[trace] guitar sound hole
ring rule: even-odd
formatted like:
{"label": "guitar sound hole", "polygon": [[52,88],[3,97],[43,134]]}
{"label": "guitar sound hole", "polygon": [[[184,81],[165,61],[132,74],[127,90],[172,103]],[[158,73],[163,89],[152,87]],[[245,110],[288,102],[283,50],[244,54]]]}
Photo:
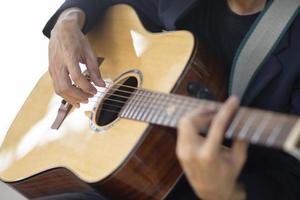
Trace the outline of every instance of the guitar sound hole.
{"label": "guitar sound hole", "polygon": [[120,112],[125,104],[129,99],[131,95],[136,89],[138,85],[138,81],[136,77],[129,77],[122,81],[121,81],[115,85],[112,89],[108,91],[108,95],[106,95],[105,99],[101,105],[98,107],[101,108],[97,111],[96,118],[96,122],[98,126],[106,126],[118,119],[119,117]]}

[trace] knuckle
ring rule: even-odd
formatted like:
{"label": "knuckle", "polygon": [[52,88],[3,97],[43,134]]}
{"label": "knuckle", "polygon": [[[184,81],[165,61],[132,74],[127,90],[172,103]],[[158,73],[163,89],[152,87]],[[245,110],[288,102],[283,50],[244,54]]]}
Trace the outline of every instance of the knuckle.
{"label": "knuckle", "polygon": [[61,96],[63,95],[63,93],[61,89],[59,88],[55,88],[55,93]]}
{"label": "knuckle", "polygon": [[65,85],[62,87],[60,87],[55,90],[57,94],[62,95],[66,94],[71,91],[72,87],[71,85]]}
{"label": "knuckle", "polygon": [[178,126],[181,127],[191,126],[192,124],[192,117],[190,115],[186,115],[180,119],[178,123]]}
{"label": "knuckle", "polygon": [[195,158],[194,153],[193,153],[189,150],[186,148],[177,147],[176,150],[176,154],[179,159],[184,162],[192,162]]}
{"label": "knuckle", "polygon": [[72,78],[75,83],[77,83],[81,81],[82,81],[83,76],[81,74],[77,74],[77,73],[73,75],[72,74]]}
{"label": "knuckle", "polygon": [[202,150],[198,155],[197,157],[199,157],[196,159],[205,165],[208,164],[206,165],[211,165],[209,164],[213,163],[213,158],[209,151],[205,150]]}

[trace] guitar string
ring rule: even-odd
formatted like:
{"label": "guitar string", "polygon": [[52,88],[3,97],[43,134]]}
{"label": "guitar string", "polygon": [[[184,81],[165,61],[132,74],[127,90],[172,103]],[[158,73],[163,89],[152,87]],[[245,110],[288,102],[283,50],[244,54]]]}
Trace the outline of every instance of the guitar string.
{"label": "guitar string", "polygon": [[[153,102],[146,102],[149,104],[144,104],[146,103],[141,100],[137,99],[132,99],[129,105],[135,104],[140,103],[140,104],[138,104],[139,108],[138,110],[126,110],[132,114],[136,114],[140,113],[141,109],[147,110],[149,112],[155,115],[163,113],[165,108],[160,105],[162,104],[158,102],[158,103],[151,101]],[[187,101],[183,102],[179,102],[173,99],[169,99],[169,102],[167,103],[176,103],[177,106],[179,106],[183,107],[185,103],[185,110],[189,110],[201,105],[201,104],[193,103],[195,104],[187,104],[186,105]],[[121,108],[125,107],[123,106],[118,106],[113,104],[107,103],[105,103],[105,105],[110,106]],[[116,99],[104,98],[111,101],[119,103],[124,103],[123,101],[115,100]],[[181,113],[178,117],[182,116],[185,113]],[[98,103],[98,101],[89,101],[92,102]],[[118,111],[121,115],[121,111],[122,110]],[[203,103],[202,103],[203,106],[205,104]],[[104,104],[103,102],[102,106]],[[141,102],[143,103],[142,105]],[[155,110],[154,112],[152,111]],[[176,110],[178,110],[177,108]]]}
{"label": "guitar string", "polygon": [[[135,88],[136,90],[137,91],[130,92],[125,90],[115,89],[113,89],[113,88],[108,91],[118,91],[120,92],[130,94],[135,96],[126,96],[118,94],[108,92],[104,91],[97,90],[97,92],[98,93],[94,96],[90,98],[97,98],[102,96],[98,94],[108,94],[112,96],[115,96],[120,97],[124,99],[127,99],[122,103],[126,103],[126,102],[134,97],[146,97],[151,99],[155,99],[157,97],[149,96],[148,97],[149,93],[151,95],[152,92],[147,90]],[[165,97],[166,96],[171,96],[176,97],[176,98],[181,100],[182,101],[187,101],[188,99],[190,100],[193,98],[186,97],[182,97],[179,95],[171,94],[167,94],[163,93],[155,92],[155,94],[158,94]],[[137,92],[145,92],[148,94],[140,94]],[[104,99],[108,99],[110,98],[106,98]],[[196,99],[199,100],[201,99]]]}
{"label": "guitar string", "polygon": [[[139,92],[150,92],[152,91],[148,91],[144,89],[140,89],[136,87],[134,87],[123,85],[118,85],[122,87],[126,87],[131,88],[136,90],[131,92],[130,91],[118,89],[116,89],[108,87],[103,87],[101,88],[106,88],[113,91],[118,91],[129,94],[133,94]],[[97,90],[97,91],[96,95],[100,93],[103,93],[103,91]],[[155,92],[155,93],[165,95],[164,93]],[[144,95],[136,94],[138,96],[142,96]],[[93,96],[96,97],[101,97],[99,96]]]}
{"label": "guitar string", "polygon": [[[102,112],[102,110],[105,111],[112,113],[118,114],[119,117],[123,118],[125,118],[119,115],[120,113],[121,112],[117,112],[113,110],[105,109],[101,109]],[[251,143],[255,144],[259,143],[257,141],[253,141],[253,133],[250,138],[249,136],[248,139]],[[275,144],[275,141],[270,142],[267,138],[267,141],[264,141],[264,143],[270,145]],[[235,133],[235,138],[239,138],[240,140],[239,133],[240,135],[240,131],[237,135]],[[166,124],[164,125],[168,125],[172,127],[175,127],[173,126],[169,123],[170,124]],[[269,137],[274,134],[269,134],[268,138]],[[143,120],[149,122],[151,121],[149,120]],[[153,123],[152,121],[150,122],[155,124],[155,120]],[[281,134],[278,134],[279,131],[277,131],[278,136],[279,135]],[[247,138],[243,138],[244,140]]]}
{"label": "guitar string", "polygon": [[[147,97],[147,103],[149,103],[153,104],[153,102],[148,102],[150,98],[151,99],[156,99],[156,97],[150,96],[143,94],[138,94],[138,92],[152,92],[143,89],[139,89],[136,87],[134,87],[122,84],[113,84],[118,86],[128,88],[134,89],[136,90],[132,92],[125,90],[111,88],[106,86],[107,87],[101,87],[104,88],[111,89],[108,91],[118,91],[123,93],[132,94],[130,95],[135,94],[134,96],[124,96],[119,94],[111,93],[104,91],[97,90],[97,94],[94,97],[90,97],[93,98],[97,98],[102,96],[98,95],[99,94],[101,93],[104,94],[108,94],[111,95],[107,98],[103,98],[103,100],[109,100],[114,101],[120,103],[125,103],[130,100],[133,100],[134,103],[146,103],[143,101],[138,100],[135,98],[134,100],[133,97]],[[176,96],[179,101],[174,102],[174,103],[179,104],[185,103],[187,100],[182,98],[184,97]],[[123,99],[125,100],[123,101],[117,100],[110,98],[111,96],[120,97]],[[158,97],[166,97],[162,95],[167,95],[167,94],[161,93],[156,92],[156,94],[160,94],[161,96]],[[99,102],[100,101],[93,100],[88,102],[95,103]],[[194,102],[194,106],[197,106],[199,102]],[[169,102],[173,101],[173,99],[169,99]],[[143,106],[145,104],[139,104]],[[155,104],[153,105],[158,105],[159,107],[159,104]],[[111,83],[109,82],[105,81],[108,83]],[[173,95],[171,94],[169,94],[169,95]]]}
{"label": "guitar string", "polygon": [[[115,89],[106,86],[101,88],[106,88],[111,90],[114,91],[119,91],[124,93],[131,94],[131,95],[135,93],[135,96],[138,97],[146,97],[151,99],[155,99],[155,97],[148,96],[143,94],[137,94],[137,92],[152,92],[150,91],[149,91],[135,87],[122,84],[113,84],[122,87],[128,88],[135,89],[135,91],[131,92],[125,90]],[[97,94],[104,93],[108,94],[112,96],[117,96],[125,99],[122,103],[126,104],[125,103],[133,98],[132,96],[127,96],[119,95],[102,91],[97,90],[97,92],[95,96],[91,98],[97,98],[102,96],[97,96]],[[188,100],[182,98],[188,98],[186,97],[176,96],[177,99],[180,99],[181,102],[175,102],[178,103],[184,103]],[[154,92],[157,94],[163,95],[168,95],[164,93]],[[138,101],[135,99],[136,104],[137,102],[141,103],[143,101]],[[112,100],[109,98],[104,98],[104,100]],[[109,81],[103,81],[106,83],[112,83]],[[97,101],[89,101],[92,102],[99,102]],[[196,105],[198,104],[194,103],[196,107]],[[173,95],[171,94],[167,94],[169,95]],[[216,105],[218,104],[216,103],[215,103]],[[196,102],[199,103],[201,102]]]}
{"label": "guitar string", "polygon": [[[118,91],[123,93],[132,94],[130,95],[135,94],[135,97],[140,96],[140,97],[144,97],[152,99],[155,99],[155,97],[149,96],[142,94],[137,94],[137,92],[150,92],[150,91],[139,89],[136,87],[134,87],[122,84],[113,84],[122,87],[133,89],[136,90],[131,92],[126,90],[116,89],[108,87],[103,87],[109,89],[111,90],[109,91]],[[132,99],[132,96],[127,96],[119,95],[112,93],[101,91],[97,90],[97,94],[104,93],[102,94],[107,94],[111,96],[117,96],[127,100],[123,101],[118,101],[119,103],[123,103],[125,104],[128,100]],[[155,106],[159,106],[159,104],[154,104],[150,102],[147,102],[151,104],[149,105],[155,105],[152,107],[148,105],[144,104],[146,106],[148,106],[147,109],[154,108],[160,108]],[[121,111],[118,112],[116,111],[102,108],[101,110],[102,110],[113,113],[120,114]],[[105,103],[105,105],[121,108],[123,107],[112,104],[109,104]],[[141,100],[133,99],[135,102],[136,103],[146,103]],[[116,101],[118,100],[112,99],[108,97],[103,99],[106,100]],[[186,102],[186,99],[181,99],[183,98],[179,99],[184,102]],[[92,98],[99,97],[101,97],[96,95]],[[97,101],[89,101],[92,102],[99,102]],[[162,94],[161,92],[161,95],[165,95],[167,94]],[[179,97],[181,96],[176,96]],[[131,103],[133,103],[132,101]],[[177,103],[179,103],[178,101]],[[199,101],[198,103],[200,103]],[[104,105],[103,103],[102,105]],[[143,107],[143,104],[142,105]]]}
{"label": "guitar string", "polygon": [[[117,111],[108,109],[106,108],[102,108],[101,111],[103,110],[104,111],[112,113],[118,114],[118,116],[122,118],[122,116],[120,116],[121,113]],[[252,137],[255,135],[251,134],[250,136],[252,136],[248,138],[250,142],[251,140],[253,143],[257,143],[257,140],[256,142],[252,140]],[[237,135],[235,134],[238,139],[239,137],[241,132],[240,131]],[[142,120],[144,121],[148,121],[148,122],[151,120]],[[268,142],[269,141],[265,141],[266,145]],[[123,107],[116,106],[116,107],[122,108]],[[116,105],[109,105],[111,106],[115,106]],[[167,117],[162,118],[164,119]],[[267,127],[263,128],[266,129],[266,128]],[[270,133],[269,137],[271,135]],[[272,142],[274,143],[273,140]],[[106,104],[108,105],[110,104]],[[170,125],[169,123],[168,125]],[[174,127],[173,125],[172,127]],[[126,116],[125,117],[126,119]],[[154,122],[155,124],[155,121]]]}
{"label": "guitar string", "polygon": [[[118,95],[114,93],[110,93],[105,91],[98,91],[98,93],[108,94],[111,95],[107,98],[103,98],[103,100],[108,100],[113,101],[119,103],[123,103],[125,104],[129,99],[131,100],[131,104],[134,103],[144,103],[139,105],[141,110],[142,109],[149,110],[149,109],[154,110],[152,109],[159,111],[160,113],[164,111],[161,108],[159,101],[158,104],[153,102],[154,101],[149,102],[149,98],[151,99],[155,99],[156,97],[146,95],[142,94],[137,94],[137,92],[136,91],[132,92],[126,91],[124,90],[111,88],[110,91],[119,91],[124,93],[131,94],[135,93],[135,97],[139,96],[142,97],[147,97],[147,100],[146,100],[148,104],[142,100],[138,99],[133,99],[132,96],[128,96]],[[187,102],[187,100],[182,98],[180,98],[181,102],[176,101],[178,98],[174,100],[175,99],[166,99],[171,103],[172,101],[178,105],[181,105]],[[187,109],[191,109],[201,104],[198,102],[193,102],[193,104],[185,105],[190,107]],[[121,86],[135,89],[139,91],[147,92],[146,90],[142,90],[135,87],[117,84]],[[122,108],[124,106],[118,106],[113,104],[105,103],[106,106],[110,106],[118,108]],[[110,98],[112,96],[120,97],[124,99],[126,100],[122,101]],[[106,111],[110,111],[111,112],[120,114],[121,110],[120,111],[110,110],[106,109]],[[161,93],[161,95],[165,95],[163,96],[158,96],[161,97],[166,97],[166,94]],[[98,103],[100,101],[89,101],[92,102]],[[94,98],[97,97],[101,97],[99,96],[94,96]],[[132,112],[135,113],[136,111]],[[181,96],[176,96],[179,97]],[[131,112],[133,111],[128,111]]]}
{"label": "guitar string", "polygon": [[[148,108],[157,109],[161,110],[161,103],[158,101],[152,102],[154,101],[147,101],[147,105],[145,101],[140,99],[127,97],[128,96],[117,95],[113,93],[109,93],[102,91],[104,92],[98,92],[100,93],[109,94],[110,96],[105,98],[103,98],[103,100],[107,100],[119,103],[123,103],[124,105],[127,101],[131,100],[131,104],[134,103],[139,104],[139,106],[147,107]],[[182,106],[182,104],[185,104],[191,108],[197,107],[199,105],[200,107],[200,104],[204,104],[204,102],[195,102],[195,100],[189,104],[187,104],[185,103],[189,102],[185,99],[180,99],[178,102],[177,99],[165,99],[164,103],[165,102],[178,104],[176,105],[178,106]],[[126,99],[125,101],[113,99],[114,98],[109,98],[112,96],[121,97],[121,98]],[[92,101],[94,100],[88,102],[94,103],[98,103],[100,101]],[[139,96],[151,98],[150,97],[145,95],[140,95]],[[115,105],[113,104],[108,104],[108,103],[105,105]],[[155,99],[155,97],[154,97],[151,99]]]}
{"label": "guitar string", "polygon": [[[115,84],[113,85],[120,86],[121,86],[129,88],[136,89],[137,87],[125,85],[123,84]],[[106,81],[104,81],[105,83],[109,84],[112,82]]]}

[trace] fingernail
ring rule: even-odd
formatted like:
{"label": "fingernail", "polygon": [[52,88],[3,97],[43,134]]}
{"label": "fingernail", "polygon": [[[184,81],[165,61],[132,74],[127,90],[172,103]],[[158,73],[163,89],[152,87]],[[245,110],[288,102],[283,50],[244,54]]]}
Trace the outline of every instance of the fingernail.
{"label": "fingernail", "polygon": [[90,94],[94,96],[95,94],[96,96],[97,92],[96,88],[93,88],[90,92]]}
{"label": "fingernail", "polygon": [[101,80],[96,81],[98,82],[96,83],[95,84],[100,87],[104,87],[105,86],[105,82],[104,81],[100,79]]}

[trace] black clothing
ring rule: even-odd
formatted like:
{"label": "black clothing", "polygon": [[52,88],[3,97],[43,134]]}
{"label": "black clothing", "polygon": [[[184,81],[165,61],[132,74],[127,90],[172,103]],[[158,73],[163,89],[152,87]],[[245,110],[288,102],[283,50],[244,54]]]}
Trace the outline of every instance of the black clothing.
{"label": "black clothing", "polygon": [[214,1],[209,1],[204,4],[199,3],[193,8],[180,20],[176,24],[177,29],[187,29],[194,33],[201,42],[206,44],[211,50],[213,52],[223,60],[226,66],[230,67],[235,56],[237,50],[244,37],[254,22],[258,14],[243,16],[238,15],[232,12],[226,1],[221,1],[217,3]]}
{"label": "black clothing", "polygon": [[[200,40],[204,42],[214,51],[225,59],[226,63],[230,64],[234,55],[238,45],[255,19],[256,15],[244,17],[237,16],[229,10],[224,0],[67,0],[49,21],[44,30],[45,35],[50,36],[50,32],[54,25],[59,14],[65,9],[71,7],[80,7],[86,14],[86,22],[83,31],[88,32],[97,22],[107,7],[117,3],[127,3],[133,6],[137,11],[145,27],[151,31],[184,29],[191,30]],[[298,15],[292,25],[268,60],[255,76],[244,96],[242,100],[242,105],[254,107],[261,109],[300,115],[300,61],[299,57],[300,47],[300,16]],[[300,164],[296,159],[280,151],[256,146],[250,146],[248,153],[248,159],[244,169],[239,180],[245,185],[248,200],[277,200],[287,199],[296,200],[300,199]]]}

